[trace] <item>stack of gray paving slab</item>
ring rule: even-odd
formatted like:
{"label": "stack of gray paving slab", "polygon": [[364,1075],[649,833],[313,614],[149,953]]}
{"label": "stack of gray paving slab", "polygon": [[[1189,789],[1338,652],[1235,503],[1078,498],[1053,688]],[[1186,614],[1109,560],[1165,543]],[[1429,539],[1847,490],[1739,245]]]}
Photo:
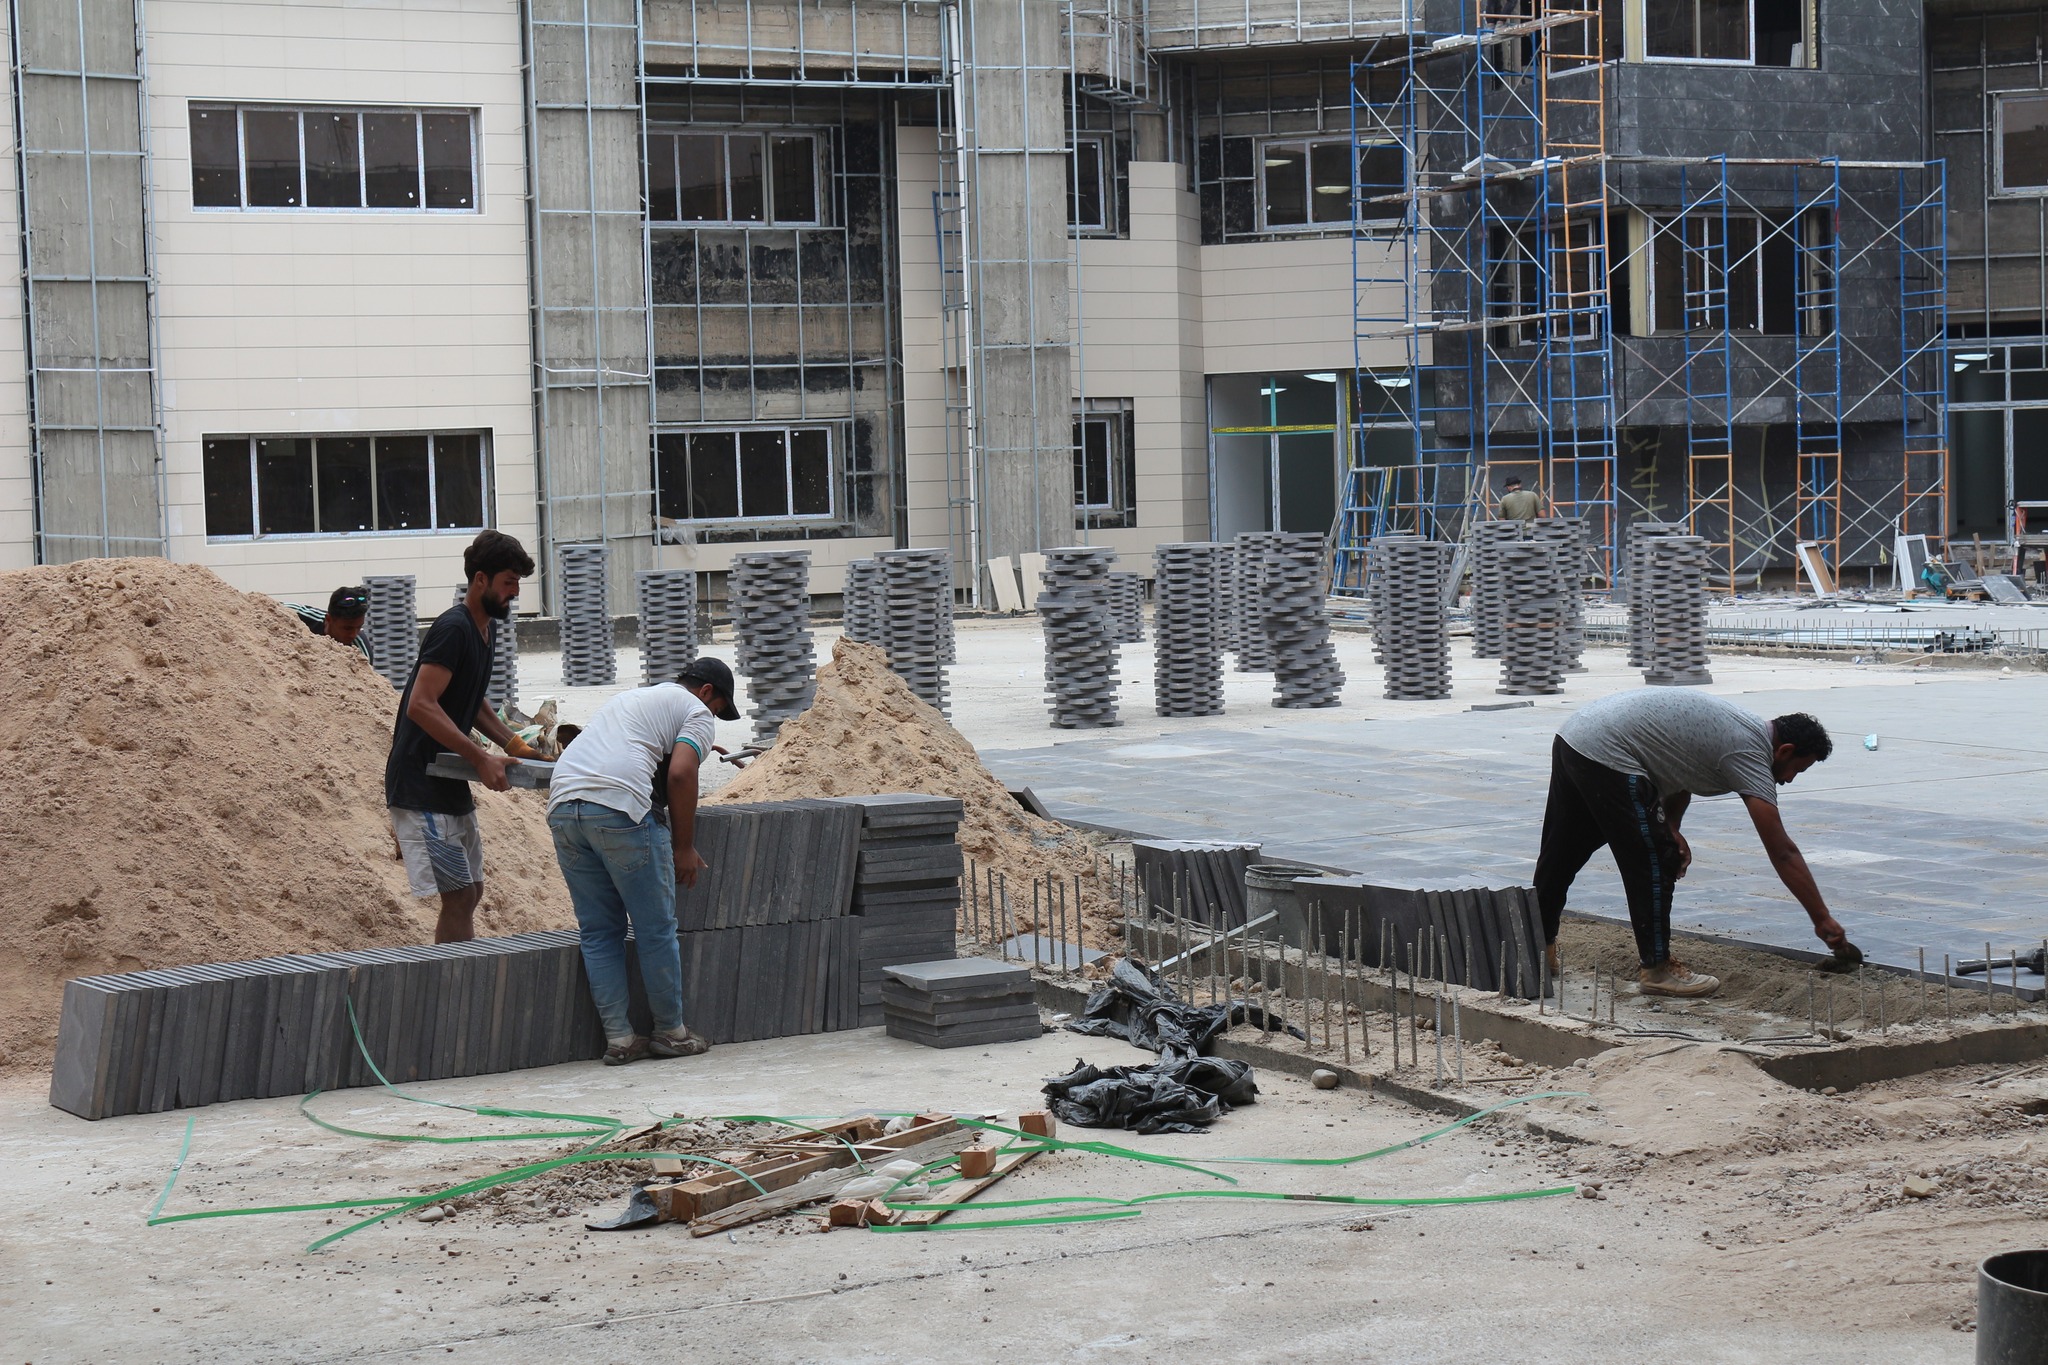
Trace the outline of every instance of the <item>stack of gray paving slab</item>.
{"label": "stack of gray paving slab", "polygon": [[1271,559],[1281,533],[1271,532],[1243,532],[1236,537],[1232,580],[1233,629],[1235,652],[1234,670],[1238,672],[1271,671],[1274,665],[1272,649],[1266,635],[1265,610],[1269,593],[1268,581]]}
{"label": "stack of gray paving slab", "polygon": [[737,671],[746,675],[754,722],[753,739],[756,744],[771,744],[783,723],[809,708],[815,692],[815,655],[809,621],[808,581],[810,558],[809,551],[773,551],[735,555],[726,580],[736,639],[735,660]]}
{"label": "stack of gray paving slab", "polygon": [[1253,842],[1140,839],[1131,842],[1134,873],[1143,903],[1161,910],[1171,911],[1208,925],[1234,929],[1247,921],[1245,869],[1260,860],[1262,845]]}
{"label": "stack of gray paving slab", "polygon": [[1648,685],[1682,686],[1711,684],[1712,676],[1708,669],[1706,579],[1708,548],[1703,538],[1691,536],[1663,536],[1650,541],[1642,576],[1630,591],[1632,622],[1640,609],[1648,618],[1644,636],[1643,676]]}
{"label": "stack of gray paving slab", "polygon": [[862,643],[878,643],[880,639],[880,624],[879,611],[881,572],[880,565],[872,558],[849,561],[846,567],[842,596],[842,633],[847,638]]}
{"label": "stack of gray paving slab", "polygon": [[834,798],[862,813],[858,858],[851,904],[860,925],[858,995],[859,1021],[863,1027],[883,1022],[881,991],[887,967],[954,957],[964,861],[956,836],[965,809],[959,799],[912,794]]}
{"label": "stack of gray paving slab", "polygon": [[1155,671],[1155,708],[1161,716],[1203,716],[1223,713],[1221,616],[1216,599],[1218,561],[1230,548],[1219,543],[1169,543],[1154,548],[1156,599],[1154,615]]}
{"label": "stack of gray paving slab", "polygon": [[1036,1038],[1042,1034],[1031,976],[1024,966],[975,958],[961,958],[889,967],[882,991],[884,1022],[889,1036],[937,1048],[985,1045]]}
{"label": "stack of gray paving slab", "polygon": [[1648,641],[1655,613],[1646,597],[1639,606],[1633,589],[1647,577],[1650,546],[1657,539],[1686,535],[1687,529],[1683,523],[1640,521],[1630,527],[1624,557],[1624,575],[1613,596],[1617,600],[1625,600],[1630,608],[1627,665],[1640,670],[1646,663]]}
{"label": "stack of gray paving slab", "polygon": [[1525,887],[1493,889],[1476,887],[1442,890],[1380,885],[1363,876],[1302,877],[1294,883],[1302,907],[1320,906],[1324,952],[1340,953],[1347,919],[1352,931],[1352,957],[1372,968],[1414,969],[1417,975],[1531,1000],[1542,990],[1543,931],[1535,890]]}
{"label": "stack of gray paving slab", "polygon": [[1274,705],[1288,710],[1339,706],[1345,675],[1338,663],[1332,638],[1323,577],[1326,544],[1319,533],[1281,533],[1270,547],[1265,578],[1264,625],[1275,677]]}
{"label": "stack of gray paving slab", "polygon": [[1439,699],[1451,694],[1451,672],[1448,609],[1445,602],[1447,581],[1455,555],[1455,545],[1411,537],[1383,537],[1371,543],[1377,547],[1372,609],[1379,622],[1385,698],[1400,700]]}
{"label": "stack of gray paving slab", "polygon": [[1386,551],[1392,544],[1419,541],[1420,537],[1411,533],[1395,532],[1368,539],[1365,551],[1367,586],[1368,628],[1373,650],[1373,661],[1377,664],[1385,664],[1384,640],[1387,632],[1389,608],[1392,598],[1389,592],[1386,571]]}
{"label": "stack of gray paving slab", "polygon": [[557,597],[559,604],[563,682],[570,686],[608,686],[616,682],[616,658],[609,604],[609,548],[601,543],[562,544],[558,549]]}
{"label": "stack of gray paving slab", "polygon": [[1473,634],[1472,654],[1476,658],[1499,658],[1504,646],[1506,601],[1500,556],[1504,546],[1521,541],[1523,529],[1520,521],[1508,519],[1477,522],[1471,528],[1471,553],[1472,575],[1471,615]]}
{"label": "stack of gray paving slab", "polygon": [[1496,562],[1505,602],[1501,656],[1502,672],[1498,693],[1514,696],[1548,695],[1562,690],[1565,605],[1562,588],[1562,545],[1527,539],[1496,547]]}
{"label": "stack of gray paving slab", "polygon": [[377,671],[395,688],[402,689],[409,679],[418,656],[420,642],[416,600],[416,578],[411,575],[369,575],[364,580],[368,601],[364,632],[368,637]]}
{"label": "stack of gray paving slab", "polygon": [[635,573],[639,645],[645,686],[670,681],[697,657],[699,645],[697,619],[698,604],[695,572],[688,570],[643,570]]}
{"label": "stack of gray paving slab", "polygon": [[952,653],[951,585],[953,572],[950,551],[940,547],[884,551],[875,557],[881,575],[876,640],[888,655],[891,668],[919,698],[943,712],[948,711],[946,664]]}
{"label": "stack of gray paving slab", "polygon": [[1143,643],[1144,638],[1144,580],[1139,574],[1113,571],[1108,577],[1109,610],[1113,644]]}
{"label": "stack of gray paving slab", "polygon": [[1104,547],[1060,547],[1045,551],[1044,588],[1035,602],[1044,633],[1047,694],[1055,728],[1091,728],[1117,725],[1117,653],[1109,623],[1106,600],[1107,582],[1116,553]]}
{"label": "stack of gray paving slab", "polygon": [[[491,620],[492,659],[490,677],[487,685],[486,700],[493,708],[501,711],[507,706],[516,704],[518,695],[516,618],[509,616],[503,620]],[[466,600],[466,588],[458,586],[454,591],[453,605],[462,606]]]}
{"label": "stack of gray paving slab", "polygon": [[1214,590],[1217,618],[1217,643],[1222,651],[1233,654],[1241,647],[1237,623],[1237,560],[1235,544],[1226,541],[1214,542],[1218,547],[1214,565],[1215,583]]}
{"label": "stack of gray paving slab", "polygon": [[1528,539],[1558,546],[1560,590],[1563,594],[1560,644],[1562,665],[1565,672],[1582,672],[1584,605],[1583,580],[1587,554],[1587,528],[1584,516],[1538,518],[1529,522]]}

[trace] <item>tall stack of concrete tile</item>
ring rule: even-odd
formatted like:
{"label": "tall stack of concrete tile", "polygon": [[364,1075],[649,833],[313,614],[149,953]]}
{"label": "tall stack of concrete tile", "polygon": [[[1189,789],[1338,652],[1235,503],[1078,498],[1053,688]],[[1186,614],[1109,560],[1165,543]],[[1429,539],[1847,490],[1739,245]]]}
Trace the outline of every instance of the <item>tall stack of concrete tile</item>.
{"label": "tall stack of concrete tile", "polygon": [[1234,655],[1241,647],[1238,625],[1238,563],[1236,546],[1231,542],[1214,542],[1218,547],[1214,564],[1215,582],[1214,592],[1217,616],[1217,643],[1223,651]]}
{"label": "tall stack of concrete tile", "polygon": [[878,643],[880,632],[879,618],[880,566],[873,558],[850,561],[846,566],[842,596],[842,632],[846,638],[862,643]]}
{"label": "tall stack of concrete tile", "polygon": [[1117,725],[1117,652],[1112,640],[1105,600],[1107,580],[1116,553],[1104,546],[1060,547],[1045,551],[1044,589],[1035,603],[1043,628],[1046,654],[1045,673],[1053,726],[1060,728],[1091,728]]}
{"label": "tall stack of concrete tile", "polygon": [[603,544],[581,543],[559,545],[557,592],[559,604],[563,681],[570,686],[608,686],[616,681],[616,656],[609,605],[609,547]]}
{"label": "tall stack of concrete tile", "polygon": [[881,993],[887,967],[954,957],[964,861],[956,836],[965,807],[955,798],[903,794],[835,798],[861,813],[857,862],[851,899],[852,915],[859,921],[859,1022],[863,1027],[883,1022]]}
{"label": "tall stack of concrete tile", "polygon": [[952,554],[942,547],[884,551],[875,557],[880,573],[877,639],[888,655],[891,667],[918,697],[943,712],[948,711],[946,662],[953,655],[951,610]]}
{"label": "tall stack of concrete tile", "polygon": [[698,646],[696,573],[689,570],[641,570],[635,576],[639,645],[645,686],[673,680],[680,671],[697,657]]}
{"label": "tall stack of concrete tile", "polygon": [[[492,656],[490,677],[487,684],[486,701],[496,710],[516,703],[518,694],[516,616],[504,620],[491,622]],[[454,591],[453,605],[464,605],[466,598],[466,588],[459,586]]]}
{"label": "tall stack of concrete tile", "polygon": [[1368,629],[1373,651],[1373,661],[1377,664],[1385,664],[1384,646],[1392,597],[1388,589],[1386,553],[1390,546],[1402,542],[1417,541],[1421,538],[1411,533],[1395,532],[1374,537],[1367,542],[1365,553],[1367,585]]}
{"label": "tall stack of concrete tile", "polygon": [[1522,524],[1515,519],[1476,522],[1471,529],[1471,553],[1472,575],[1471,615],[1473,634],[1472,655],[1476,658],[1499,658],[1504,647],[1506,600],[1501,555],[1504,547],[1522,539]]}
{"label": "tall stack of concrete tile", "polygon": [[754,721],[753,742],[771,744],[782,723],[809,708],[815,692],[815,654],[810,630],[808,584],[810,558],[809,551],[773,551],[737,555],[732,559],[727,581],[736,639],[735,669],[746,676]]}
{"label": "tall stack of concrete tile", "polygon": [[1233,565],[1232,603],[1233,607],[1234,669],[1238,672],[1271,671],[1274,665],[1272,647],[1266,636],[1265,607],[1269,591],[1268,579],[1271,558],[1281,533],[1265,532],[1242,532],[1236,538]]}
{"label": "tall stack of concrete tile", "polygon": [[[574,931],[552,931],[462,943],[310,954],[77,979],[66,983],[50,1102],[88,1118],[377,1083],[370,1061],[392,1082],[427,1080],[593,1059],[605,1049]],[[687,1025],[716,1044],[881,1023],[880,988],[886,966],[951,958],[959,897],[958,801],[947,797],[885,796],[706,807],[698,813],[696,839],[710,867],[677,897]],[[628,941],[633,1018],[642,1032],[652,1025]]]}
{"label": "tall stack of concrete tile", "polygon": [[1706,574],[1708,549],[1704,539],[1692,536],[1665,536],[1650,540],[1642,577],[1632,588],[1630,600],[1632,622],[1640,610],[1649,617],[1644,630],[1643,678],[1648,685],[1682,686],[1711,684],[1706,635],[1707,601]]}
{"label": "tall stack of concrete tile", "polygon": [[1447,581],[1456,548],[1447,543],[1407,536],[1379,538],[1370,544],[1376,548],[1371,609],[1377,624],[1384,670],[1384,696],[1389,699],[1438,699],[1451,694],[1451,670],[1448,609],[1445,602]]}
{"label": "tall stack of concrete tile", "polygon": [[364,633],[368,636],[376,669],[394,688],[403,689],[417,660],[420,641],[416,599],[416,578],[411,575],[371,575],[364,578],[368,601]]}
{"label": "tall stack of concrete tile", "polygon": [[1113,572],[1108,577],[1109,611],[1113,644],[1143,643],[1144,638],[1144,620],[1143,616],[1144,584],[1141,575],[1125,572]]}
{"label": "tall stack of concrete tile", "polygon": [[987,1045],[1039,1037],[1042,1031],[1029,970],[1020,965],[970,958],[890,967],[882,991],[885,1028],[890,1036],[937,1048]]}
{"label": "tall stack of concrete tile", "polygon": [[1253,842],[1133,839],[1131,849],[1140,903],[1155,909],[1180,914],[1205,924],[1228,928],[1242,926],[1247,920],[1245,869],[1259,860],[1263,846]]}
{"label": "tall stack of concrete tile", "polygon": [[1331,634],[1323,576],[1325,541],[1320,533],[1280,533],[1269,548],[1265,580],[1264,632],[1271,654],[1276,694],[1273,705],[1288,709],[1324,708],[1339,705],[1345,675],[1337,661]]}
{"label": "tall stack of concrete tile", "polygon": [[1218,561],[1230,548],[1216,543],[1170,543],[1157,546],[1154,552],[1156,599],[1154,618],[1155,668],[1155,707],[1159,714],[1193,716],[1221,714],[1224,708],[1222,685],[1222,615],[1216,601]]}
{"label": "tall stack of concrete tile", "polygon": [[1419,975],[1531,1000],[1542,988],[1543,933],[1539,906],[1533,888],[1435,890],[1379,885],[1362,876],[1305,877],[1295,882],[1295,893],[1303,909],[1320,904],[1324,953],[1339,953],[1347,919],[1352,930],[1352,956],[1370,967],[1412,969]]}
{"label": "tall stack of concrete tile", "polygon": [[1532,540],[1558,546],[1562,614],[1561,623],[1560,659],[1564,672],[1583,672],[1584,572],[1588,548],[1586,519],[1582,516],[1538,518],[1529,523],[1528,537]]}
{"label": "tall stack of concrete tile", "polygon": [[1565,609],[1561,568],[1563,545],[1537,540],[1526,540],[1503,544],[1495,550],[1504,602],[1500,694],[1513,696],[1546,695],[1562,690]]}
{"label": "tall stack of concrete tile", "polygon": [[1686,535],[1687,529],[1684,523],[1640,521],[1630,527],[1624,555],[1624,579],[1616,596],[1626,598],[1630,608],[1627,663],[1632,668],[1640,669],[1646,666],[1649,641],[1655,610],[1646,595],[1639,608],[1636,598],[1636,588],[1647,580],[1650,545],[1657,539]]}

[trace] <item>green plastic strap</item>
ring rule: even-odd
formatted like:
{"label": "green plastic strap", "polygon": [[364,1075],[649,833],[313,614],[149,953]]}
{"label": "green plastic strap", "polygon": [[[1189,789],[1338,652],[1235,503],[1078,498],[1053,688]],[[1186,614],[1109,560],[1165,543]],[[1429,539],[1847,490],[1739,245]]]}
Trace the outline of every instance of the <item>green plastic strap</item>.
{"label": "green plastic strap", "polygon": [[189,1116],[178,1155],[157,1199],[146,1215],[146,1222],[153,1221],[168,1199],[187,1158],[196,1122],[196,1116]]}
{"label": "green plastic strap", "polygon": [[[1474,1196],[1444,1196],[1388,1197],[1300,1194],[1272,1191],[1208,1190],[1164,1192],[1127,1199],[1098,1196],[1066,1196],[1032,1200],[998,1201],[956,1206],[959,1210],[1012,1209],[1082,1203],[1120,1205],[1120,1212],[1064,1214],[1025,1218],[952,1220],[925,1224],[873,1224],[868,1230],[878,1232],[968,1231],[983,1228],[1049,1226],[1139,1216],[1145,1203],[1184,1199],[1248,1199],[1374,1207],[1427,1207],[1489,1204],[1559,1196],[1575,1192],[1575,1185]],[[929,1210],[928,1206],[912,1203],[889,1203],[890,1208],[913,1212]]]}
{"label": "green plastic strap", "polygon": [[1479,1110],[1441,1128],[1390,1146],[1346,1157],[1318,1158],[1240,1157],[1224,1156],[1210,1159],[1222,1163],[1238,1163],[1313,1166],[1345,1166],[1397,1153],[1443,1137],[1501,1110],[1545,1098],[1582,1098],[1586,1092],[1539,1092],[1509,1099]]}
{"label": "green plastic strap", "polygon": [[[446,1135],[383,1132],[353,1129],[330,1122],[312,1113],[307,1106],[324,1091],[314,1091],[300,1099],[298,1107],[301,1115],[316,1126],[336,1134],[376,1141],[395,1142],[414,1142],[441,1145],[452,1145],[545,1139],[607,1138],[624,1129],[625,1125],[616,1124],[596,1132],[587,1127],[565,1130],[531,1131],[510,1134]],[[440,1105],[440,1107],[462,1110],[464,1106]]]}
{"label": "green plastic strap", "polygon": [[1142,1210],[1131,1209],[1101,1213],[1032,1218],[979,1220],[958,1223],[948,1222],[920,1225],[870,1224],[868,1230],[877,1233],[915,1233],[945,1231],[960,1231],[989,1228],[1024,1227],[1118,1220],[1141,1217]]}

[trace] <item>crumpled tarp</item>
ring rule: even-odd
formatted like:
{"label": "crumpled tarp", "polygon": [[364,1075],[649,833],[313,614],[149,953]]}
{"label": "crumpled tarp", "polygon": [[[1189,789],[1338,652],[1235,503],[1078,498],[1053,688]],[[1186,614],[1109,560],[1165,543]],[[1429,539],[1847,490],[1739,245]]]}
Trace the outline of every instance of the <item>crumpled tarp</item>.
{"label": "crumpled tarp", "polygon": [[1154,1065],[1101,1068],[1082,1062],[1070,1074],[1048,1080],[1043,1090],[1056,1117],[1075,1127],[1115,1127],[1144,1133],[1200,1131],[1234,1107],[1254,1102],[1257,1090],[1250,1064],[1205,1056],[1218,1037],[1237,1022],[1268,1023],[1259,1007],[1237,999],[1203,1007],[1180,1001],[1169,984],[1128,957],[1118,963],[1109,980],[1092,992],[1082,1015],[1065,1025],[1072,1032],[1121,1039],[1162,1054]]}

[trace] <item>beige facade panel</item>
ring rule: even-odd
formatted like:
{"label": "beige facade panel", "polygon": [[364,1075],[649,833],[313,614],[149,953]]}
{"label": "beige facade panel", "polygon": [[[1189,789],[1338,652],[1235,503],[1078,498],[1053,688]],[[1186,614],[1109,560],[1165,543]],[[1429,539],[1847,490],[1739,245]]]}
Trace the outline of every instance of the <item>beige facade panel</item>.
{"label": "beige facade panel", "polygon": [[649,63],[791,69],[801,66],[821,73],[859,67],[935,72],[938,68],[941,42],[940,5],[933,0],[838,0],[830,4],[807,4],[797,0],[647,0],[644,11]]}
{"label": "beige facade panel", "polygon": [[1394,0],[1147,0],[1146,45],[1155,53],[1348,41],[1399,33],[1402,7]]}

